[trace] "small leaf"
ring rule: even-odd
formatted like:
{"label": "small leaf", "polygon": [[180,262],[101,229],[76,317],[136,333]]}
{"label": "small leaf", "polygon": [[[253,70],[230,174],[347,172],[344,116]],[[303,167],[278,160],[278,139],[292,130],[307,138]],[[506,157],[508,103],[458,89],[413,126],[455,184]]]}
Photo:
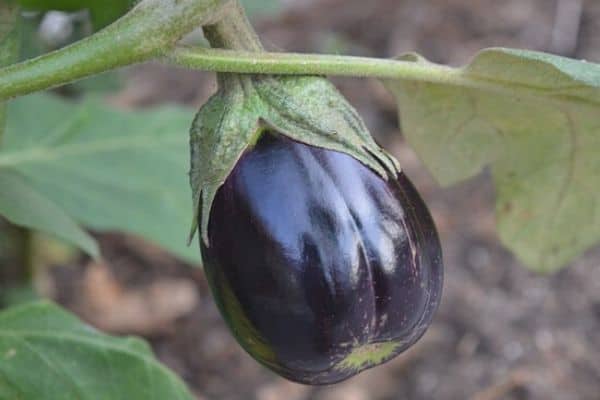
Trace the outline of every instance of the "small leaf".
{"label": "small leaf", "polygon": [[[458,75],[460,84],[396,81],[387,81],[387,86],[397,96],[404,134],[439,181],[446,185],[471,177],[490,163],[497,191],[496,213],[500,238],[528,266],[539,271],[552,271],[564,265],[600,240],[600,156],[600,65],[529,51],[505,49],[490,49],[481,52],[468,67],[451,72]],[[430,65],[426,60],[413,55],[404,60]]]}
{"label": "small leaf", "polygon": [[183,383],[171,372],[155,359],[146,343],[138,339],[110,337],[95,330],[53,304],[44,301],[8,309],[0,314],[0,399],[44,400],[157,399],[190,400],[194,399]]}
{"label": "small leaf", "polygon": [[49,199],[39,193],[23,178],[17,173],[8,169],[0,169],[0,214],[13,223],[18,225],[52,234],[81,248],[94,257],[99,257],[99,251],[96,242],[73,221],[65,212]]}
{"label": "small leaf", "polygon": [[191,262],[199,262],[198,249],[186,246],[186,232],[192,207],[187,179],[189,165],[188,134],[192,112],[182,108],[164,107],[141,111],[120,112],[105,105],[98,99],[88,99],[78,104],[69,103],[47,95],[31,95],[9,102],[9,115],[4,147],[0,151],[0,170],[7,168],[19,172],[35,191],[52,201],[78,222],[94,229],[104,231],[118,230],[140,235],[168,249]]}

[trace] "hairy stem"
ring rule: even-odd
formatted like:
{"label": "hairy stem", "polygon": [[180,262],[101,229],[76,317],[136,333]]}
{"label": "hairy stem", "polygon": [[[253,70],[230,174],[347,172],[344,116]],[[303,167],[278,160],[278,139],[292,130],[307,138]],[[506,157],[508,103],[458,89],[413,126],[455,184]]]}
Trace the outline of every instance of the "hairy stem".
{"label": "hairy stem", "polygon": [[223,0],[143,0],[123,17],[103,30],[70,46],[0,70],[0,99],[5,99],[57,86],[109,70],[155,58],[170,50],[181,37],[197,27],[215,21],[220,10],[227,1]]}
{"label": "hairy stem", "polygon": [[495,81],[491,79],[481,78],[469,73],[463,68],[456,68],[428,62],[416,62],[411,58],[405,60],[314,54],[255,52],[220,49],[179,47],[165,57],[166,62],[185,68],[219,72],[227,72],[243,74],[312,75],[324,75],[362,77],[430,83],[436,83],[444,85],[489,91],[490,93],[536,99],[538,101],[555,104],[571,103],[579,101],[570,97],[550,96],[547,90],[516,82]]}
{"label": "hairy stem", "polygon": [[[213,48],[244,51],[254,54],[264,52],[264,49],[256,33],[251,25],[243,8],[238,0],[233,0],[224,11],[221,19],[214,24],[208,25],[203,27],[205,37]],[[229,73],[218,72],[217,79],[219,88],[224,89],[231,86],[237,86],[240,75],[233,75]]]}
{"label": "hairy stem", "polygon": [[[9,260],[0,260],[6,263],[2,268],[3,275],[0,281],[5,285],[21,286],[30,285],[34,276],[31,240],[32,232],[25,228],[11,225],[0,220],[0,241],[8,241],[8,246],[0,251],[2,253],[9,253],[13,258]],[[19,20],[19,8],[14,1],[7,0],[0,5],[0,66],[6,66],[17,62],[19,55],[20,43]],[[0,147],[2,147],[3,134],[6,128],[6,102],[0,102]]]}
{"label": "hairy stem", "polygon": [[[0,68],[9,65],[17,61],[19,44],[18,25],[18,14],[19,10],[16,4],[11,1],[0,4]],[[5,102],[0,102],[0,145],[1,147],[3,134],[5,129],[6,119],[6,106]]]}
{"label": "hairy stem", "polygon": [[185,68],[219,72],[245,73],[252,74],[326,75],[402,79],[433,82],[444,82],[454,79],[449,75],[458,74],[456,69],[432,63],[425,65],[409,61],[335,55],[288,53],[257,52],[242,50],[214,49],[183,47],[178,47],[165,57],[168,62]]}
{"label": "hairy stem", "polygon": [[[564,101],[575,101],[557,96],[549,97],[545,89],[519,83],[497,82],[490,79],[481,79],[468,73],[464,70],[431,63],[333,55],[275,53],[262,52],[262,47],[237,1],[228,0],[144,0],[125,17],[103,31],[72,46],[27,62],[0,69],[0,100],[52,87],[114,68],[163,56],[171,64],[188,68],[223,73],[252,74],[335,75],[379,78],[442,84],[460,87],[479,89],[505,95],[534,98],[545,102],[560,103]],[[206,25],[205,33],[212,46],[220,49],[176,47],[176,41],[181,35],[202,24]],[[168,3],[173,3],[172,8],[167,16],[163,8]]]}
{"label": "hairy stem", "polygon": [[202,28],[212,48],[216,48],[254,52],[259,52],[264,51],[263,47],[256,33],[252,27],[247,17],[243,8],[237,0],[235,0],[223,9],[222,17],[214,24],[208,25]]}
{"label": "hairy stem", "polygon": [[13,289],[19,290],[28,289],[33,289],[34,281],[36,277],[35,258],[35,249],[33,241],[33,232],[25,228],[13,225],[0,218],[0,310],[8,299],[4,296]]}

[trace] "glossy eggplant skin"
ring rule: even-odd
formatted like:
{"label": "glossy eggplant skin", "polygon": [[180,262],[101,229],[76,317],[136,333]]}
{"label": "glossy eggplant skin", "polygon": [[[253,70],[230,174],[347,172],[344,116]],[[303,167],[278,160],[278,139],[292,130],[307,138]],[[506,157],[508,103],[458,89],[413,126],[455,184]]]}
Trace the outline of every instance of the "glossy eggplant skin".
{"label": "glossy eggplant skin", "polygon": [[358,161],[345,154],[299,143],[280,135],[265,133],[254,147],[243,155],[217,194],[211,208],[208,230],[209,246],[200,241],[206,275],[220,310],[238,341],[250,355],[279,374],[293,381],[308,384],[330,384],[346,379],[365,369],[389,360],[409,347],[424,334],[440,301],[443,277],[441,248],[433,221],[424,202],[404,174],[385,180]]}

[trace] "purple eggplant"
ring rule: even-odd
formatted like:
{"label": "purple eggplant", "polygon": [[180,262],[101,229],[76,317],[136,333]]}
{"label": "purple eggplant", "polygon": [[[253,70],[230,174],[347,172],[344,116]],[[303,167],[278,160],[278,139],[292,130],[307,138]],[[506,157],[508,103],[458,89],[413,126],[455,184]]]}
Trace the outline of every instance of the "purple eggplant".
{"label": "purple eggplant", "polygon": [[227,323],[241,346],[254,358],[277,373],[293,381],[308,384],[331,384],[348,378],[363,370],[387,361],[407,349],[424,334],[440,301],[443,279],[441,247],[432,218],[423,200],[405,175],[401,173],[386,180],[349,155],[297,142],[282,135],[266,132],[254,146],[244,153],[217,193],[211,207],[208,226],[208,244],[200,240],[205,271],[215,299]]}

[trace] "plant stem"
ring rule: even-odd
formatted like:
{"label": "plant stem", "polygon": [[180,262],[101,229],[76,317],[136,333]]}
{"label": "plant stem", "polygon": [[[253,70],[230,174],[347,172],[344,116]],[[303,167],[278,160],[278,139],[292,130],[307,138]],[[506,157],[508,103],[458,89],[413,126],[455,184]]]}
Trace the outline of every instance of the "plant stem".
{"label": "plant stem", "polygon": [[123,17],[103,30],[70,46],[0,70],[0,100],[54,87],[109,70],[152,59],[171,49],[180,38],[197,27],[215,20],[226,0],[143,0]]}
{"label": "plant stem", "polygon": [[[11,1],[0,4],[0,68],[11,64],[17,61],[19,44],[18,25],[18,6]],[[5,102],[0,102],[0,147],[2,144],[2,139],[5,128],[6,120],[6,106]]]}
{"label": "plant stem", "polygon": [[235,0],[223,9],[222,17],[214,24],[203,27],[204,33],[212,48],[246,51],[255,53],[265,51],[256,33],[252,27],[247,17],[243,8],[237,0]]}
{"label": "plant stem", "polygon": [[178,47],[165,57],[165,61],[171,64],[190,69],[219,72],[226,72],[244,74],[309,75],[322,75],[363,77],[439,84],[487,91],[496,94],[522,98],[528,98],[547,103],[560,104],[578,102],[587,103],[586,99],[577,99],[569,96],[549,95],[548,90],[521,83],[502,81],[479,77],[462,68],[455,68],[429,62],[415,62],[411,57],[407,60],[312,54],[236,51],[220,49]]}
{"label": "plant stem", "polygon": [[4,304],[3,303],[6,299],[2,296],[6,290],[13,289],[32,288],[33,283],[36,273],[34,259],[33,232],[27,229],[13,225],[0,218],[0,309]]}
{"label": "plant stem", "polygon": [[35,250],[33,240],[34,232],[29,229],[21,227],[15,227],[17,231],[16,235],[20,238],[20,247],[17,247],[20,259],[20,278],[14,282],[21,285],[32,285],[36,275],[34,259]]}
{"label": "plant stem", "polygon": [[[46,89],[118,67],[162,56],[171,64],[188,68],[222,73],[255,74],[330,75],[367,77],[439,84],[483,90],[503,95],[533,98],[540,101],[561,104],[565,101],[572,102],[578,99],[549,96],[547,90],[520,83],[482,79],[461,68],[453,68],[433,63],[385,59],[329,55],[262,52],[262,47],[237,1],[215,0],[144,0],[123,18],[104,30],[71,46],[29,61],[0,69],[0,101],[12,97]],[[175,47],[177,40],[185,33],[202,24],[206,25],[205,33],[212,46],[225,48],[215,49]]]}
{"label": "plant stem", "polygon": [[[238,0],[233,0],[228,7],[224,9],[221,19],[214,24],[208,25],[203,27],[203,31],[206,38],[213,48],[244,51],[252,54],[263,53],[264,49],[256,33],[252,27],[247,17],[243,8]],[[244,79],[242,75],[219,72],[217,76],[218,87],[223,90],[237,86],[241,83],[240,79]]]}
{"label": "plant stem", "polygon": [[[0,221],[0,236],[10,244],[3,249],[13,260],[3,260],[8,263],[2,267],[3,276],[0,282],[4,285],[26,286],[31,284],[35,274],[32,256],[32,231]],[[10,0],[0,4],[0,66],[5,66],[13,64],[18,60],[20,47],[19,8],[15,2]],[[6,102],[0,102],[0,149],[2,144],[3,135],[6,128]]]}
{"label": "plant stem", "polygon": [[178,47],[166,56],[166,60],[172,64],[187,68],[218,72],[246,73],[252,74],[309,75],[326,75],[399,79],[445,83],[455,78],[448,75],[457,74],[457,69],[432,63],[426,64],[421,64],[409,61],[348,56],[314,54],[257,52],[184,47]]}

